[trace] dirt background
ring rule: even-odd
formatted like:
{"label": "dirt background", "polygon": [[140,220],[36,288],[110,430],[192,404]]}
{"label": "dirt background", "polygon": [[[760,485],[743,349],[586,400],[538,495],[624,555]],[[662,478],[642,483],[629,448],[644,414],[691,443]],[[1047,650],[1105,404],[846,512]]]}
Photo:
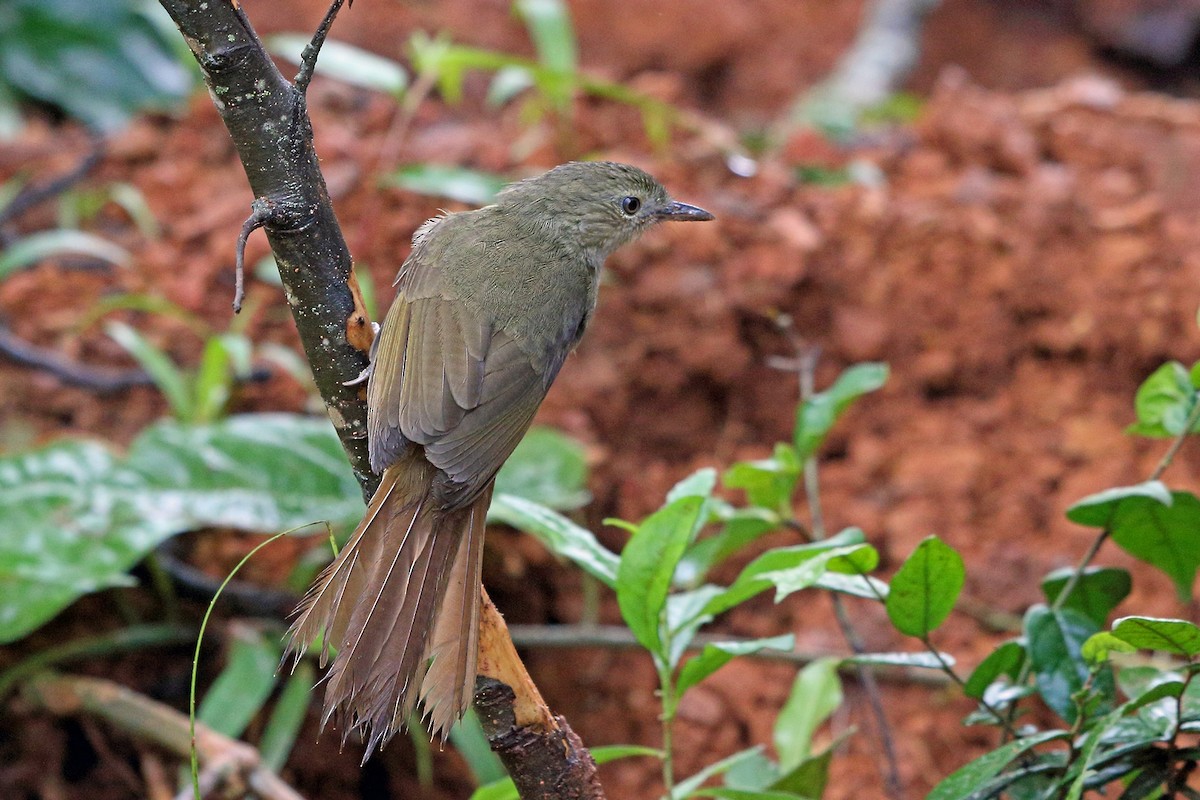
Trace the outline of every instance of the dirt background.
{"label": "dirt background", "polygon": [[[886,574],[927,534],[938,533],[962,552],[968,565],[967,606],[985,613],[957,613],[935,640],[969,671],[1005,634],[979,620],[1022,611],[1039,598],[1039,576],[1078,561],[1092,534],[1065,521],[1063,509],[1087,493],[1146,478],[1164,447],[1124,436],[1138,382],[1167,358],[1195,361],[1200,249],[1200,105],[1181,97],[1196,93],[1195,59],[1168,71],[1109,50],[1075,3],[949,0],[928,22],[923,58],[909,86],[926,100],[917,122],[838,147],[811,134],[799,135],[753,179],[734,177],[710,144],[683,134],[666,153],[652,151],[633,112],[607,103],[580,101],[573,150],[551,135],[530,135],[516,108],[489,112],[481,101],[487,83],[474,79],[463,105],[425,102],[398,154],[400,161],[460,164],[522,176],[581,153],[629,161],[650,168],[680,197],[716,212],[716,224],[660,230],[614,257],[593,329],[564,369],[539,418],[586,441],[594,464],[585,521],[615,548],[623,536],[599,523],[607,516],[637,518],[656,507],[671,484],[695,468],[765,455],[790,429],[797,393],[794,377],[766,365],[792,348],[771,320],[786,313],[806,341],[821,348],[820,386],[857,360],[886,360],[893,378],[840,425],[826,449],[822,478],[827,526],[859,525],[884,554]],[[87,185],[129,180],[144,194],[164,227],[161,238],[146,239],[113,207],[93,226],[137,255],[128,271],[77,270],[49,262],[0,283],[0,314],[17,335],[87,363],[127,367],[127,358],[93,325],[79,332],[78,320],[99,299],[116,292],[158,293],[222,328],[229,322],[233,243],[252,196],[208,96],[198,95],[179,118],[143,118],[115,140]],[[584,66],[744,131],[769,125],[801,89],[825,75],[851,40],[862,8],[853,0],[672,4],[649,0],[572,2]],[[310,96],[318,148],[352,252],[385,294],[415,226],[447,203],[376,186],[376,158],[395,111],[389,100],[317,78]],[[16,701],[0,710],[0,797],[141,797],[138,745],[95,724],[45,719]],[[531,672],[552,706],[591,744],[659,742],[652,666],[641,653],[581,650],[526,653]],[[80,433],[124,443],[167,408],[151,388],[100,396],[0,358],[0,416],[5,450]],[[680,710],[677,750],[680,775],[770,736],[773,717],[790,688],[793,668],[741,659],[689,694]],[[993,741],[993,732],[959,725],[970,707],[949,690],[889,681],[883,693],[908,797],[917,796]],[[447,31],[458,41],[522,53],[530,46],[504,0],[400,3],[362,0],[337,23],[333,36],[397,58],[412,30]],[[489,539],[485,581],[511,622],[571,622],[581,614],[580,578],[525,537],[498,530]],[[356,753],[305,733],[284,776],[311,798],[419,797],[409,744],[400,738],[360,772]],[[764,597],[718,621],[717,630],[748,637],[794,631],[802,650],[845,653],[826,597],[797,596],[777,607]],[[827,735],[858,726],[835,760],[829,798],[882,797],[881,747],[859,688],[850,680],[845,705]],[[0,145],[0,181],[20,172],[43,178],[68,169],[88,148],[80,130],[36,120],[18,140]],[[81,666],[182,706],[189,658],[180,650]],[[1133,569],[1136,588],[1124,607],[1142,614],[1196,616],[1177,603],[1168,580],[1106,547],[1099,561]],[[24,644],[0,652],[0,665],[81,631],[107,627],[112,605],[90,597]],[[319,0],[253,0],[245,5],[260,32],[312,30],[323,11]],[[279,289],[254,281],[254,341],[298,345]],[[280,372],[239,392],[233,410],[303,410],[305,388]],[[652,798],[660,789],[656,764],[629,759],[601,770],[611,798]],[[799,185],[796,166],[839,167],[855,159],[875,164],[885,180],[877,187]],[[182,325],[160,316],[124,315],[185,363],[196,363],[200,344]],[[872,650],[913,649],[870,604],[851,604],[852,617]],[[437,756],[438,798],[466,797],[471,786],[460,759],[448,751]],[[1166,476],[1172,486],[1196,490],[1200,454],[1187,447]],[[23,216],[20,231],[52,225],[52,208]],[[266,254],[265,241],[254,236],[247,263]],[[620,618],[610,597],[601,615]]]}

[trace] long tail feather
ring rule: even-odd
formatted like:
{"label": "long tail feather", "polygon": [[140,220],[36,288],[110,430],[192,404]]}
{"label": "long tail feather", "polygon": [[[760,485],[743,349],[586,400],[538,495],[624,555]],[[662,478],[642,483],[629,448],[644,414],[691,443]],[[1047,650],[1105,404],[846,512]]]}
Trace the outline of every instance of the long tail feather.
{"label": "long tail feather", "polygon": [[324,570],[298,609],[298,617],[289,632],[288,652],[300,656],[311,641],[323,635],[323,663],[330,647],[337,649],[326,679],[322,726],[331,720],[345,738],[357,729],[367,741],[366,756],[404,726],[419,700],[437,735],[444,739],[452,726],[463,714],[473,692],[478,647],[479,587],[485,516],[491,494],[490,487],[468,509],[440,510],[429,495],[431,468],[415,481],[411,462],[388,469],[358,528],[332,564]]}

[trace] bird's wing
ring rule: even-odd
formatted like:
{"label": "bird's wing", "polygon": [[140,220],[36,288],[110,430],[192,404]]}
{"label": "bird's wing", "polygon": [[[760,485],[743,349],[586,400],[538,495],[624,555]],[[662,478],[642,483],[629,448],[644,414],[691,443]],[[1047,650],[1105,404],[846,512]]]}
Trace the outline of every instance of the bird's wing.
{"label": "bird's wing", "polygon": [[559,364],[555,363],[539,369],[511,336],[472,314],[461,302],[443,296],[435,270],[415,265],[400,277],[398,294],[381,332],[369,388],[368,431],[373,467],[378,470],[395,461],[409,442],[423,446],[427,460],[444,473],[438,482],[439,499],[453,507],[463,507],[475,498],[489,483],[525,433],[553,376],[545,373]]}

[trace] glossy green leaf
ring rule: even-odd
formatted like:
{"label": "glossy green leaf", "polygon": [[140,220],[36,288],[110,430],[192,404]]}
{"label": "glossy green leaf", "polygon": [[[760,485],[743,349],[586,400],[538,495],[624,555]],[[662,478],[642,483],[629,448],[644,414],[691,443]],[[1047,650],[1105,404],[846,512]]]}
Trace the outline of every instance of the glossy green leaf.
{"label": "glossy green leaf", "polygon": [[539,504],[514,495],[495,494],[488,515],[489,521],[503,523],[531,534],[556,555],[573,562],[585,571],[611,588],[616,587],[619,558],[601,544],[591,532],[560,514]]}
{"label": "glossy green leaf", "polygon": [[586,485],[588,471],[583,444],[552,428],[536,426],[529,430],[497,475],[495,493],[514,495],[555,510],[571,510],[586,504],[590,498]]}
{"label": "glossy green leaf", "polygon": [[36,451],[0,458],[0,571],[0,642],[13,641],[39,626],[81,594],[131,582],[126,572],[164,539],[183,531],[218,525],[258,531],[281,530],[324,519],[353,526],[363,509],[357,485],[328,421],[278,414],[232,417],[214,425],[192,428],[167,420],[149,427],[137,438],[124,459],[93,441],[64,441]]}
{"label": "glossy green leaf", "polygon": [[1112,634],[1136,648],[1161,651],[1183,656],[1190,657],[1200,654],[1200,628],[1190,622],[1179,619],[1166,619],[1138,616],[1129,616],[1116,620],[1112,628]]}
{"label": "glossy green leaf", "polygon": [[812,754],[812,737],[816,730],[842,703],[843,697],[840,679],[837,672],[839,659],[823,658],[808,664],[798,673],[789,696],[776,719],[774,727],[774,742],[780,765],[781,771],[786,772],[795,768]]}
{"label": "glossy green leaf", "polygon": [[1022,642],[1011,640],[1001,644],[980,663],[967,679],[963,692],[969,697],[976,699],[982,698],[986,689],[1002,676],[1014,679],[1018,674],[1025,658],[1025,648]]}
{"label": "glossy green leaf", "polygon": [[1069,738],[1067,731],[1046,731],[1035,735],[1009,742],[968,763],[941,781],[926,798],[926,800],[968,800],[974,797],[977,790],[1000,773],[1006,766],[1022,754],[1041,744],[1059,739]]}
{"label": "glossy green leaf", "polygon": [[266,702],[276,683],[276,672],[282,651],[274,636],[269,639],[259,632],[244,626],[236,626],[232,631],[229,653],[225,666],[204,696],[197,711],[197,721],[217,732],[233,738],[239,737]]}
{"label": "glossy green leaf", "polygon": [[1200,528],[1200,499],[1190,492],[1176,491],[1171,494],[1171,505],[1163,505],[1151,500],[1123,502],[1115,512],[1109,528],[1113,541],[1130,554],[1167,574],[1175,584],[1179,599],[1184,602],[1190,601],[1197,571],[1200,567],[1200,537],[1195,534]]}
{"label": "glossy green leaf", "polygon": [[931,536],[922,541],[893,577],[885,607],[894,627],[907,635],[923,638],[943,623],[953,608],[965,579],[965,571],[962,559],[957,552],[936,537]]}
{"label": "glossy green leaf", "polygon": [[683,585],[693,585],[703,579],[712,568],[767,533],[779,528],[777,515],[765,509],[753,507],[745,508],[734,508],[715,499],[709,506],[715,511],[716,520],[724,524],[716,534],[698,540],[688,549],[677,570],[676,578]]}
{"label": "glossy green leaf", "polygon": [[[1088,682],[1090,667],[1082,656],[1082,644],[1097,631],[1098,626],[1084,614],[1074,609],[1053,610],[1043,605],[1036,605],[1027,612],[1025,620],[1025,636],[1032,668],[1036,678],[1037,689],[1049,707],[1066,720],[1074,721],[1077,709],[1071,697]],[[1092,681],[1093,691],[1110,698],[1116,695],[1111,670],[1104,665]]]}
{"label": "glossy green leaf", "polygon": [[801,462],[815,453],[836,421],[856,399],[883,386],[888,378],[888,366],[882,363],[861,363],[846,369],[829,388],[814,395],[799,405],[793,442]]}
{"label": "glossy green leaf", "polygon": [[685,662],[676,683],[676,695],[682,694],[714,673],[737,656],[755,653],[768,649],[788,652],[793,649],[795,637],[790,634],[775,637],[735,642],[706,643],[701,653]]}
{"label": "glossy green leaf", "polygon": [[482,205],[491,202],[508,181],[504,177],[458,167],[427,164],[419,164],[400,168],[383,180],[383,185],[398,188],[415,193],[445,198],[473,205]]}
{"label": "glossy green leaf", "polygon": [[[1104,625],[1113,609],[1130,594],[1132,583],[1130,575],[1125,569],[1108,567],[1088,567],[1081,575],[1064,605],[1079,610],[1090,618],[1099,626]],[[1062,568],[1051,573],[1043,579],[1042,588],[1049,604],[1053,604],[1074,573],[1074,568]]]}
{"label": "glossy green leaf", "polygon": [[622,616],[639,642],[654,654],[661,651],[659,624],[675,569],[687,546],[695,536],[705,500],[702,496],[691,495],[682,497],[668,504],[642,522],[623,550],[617,572],[617,600]]}
{"label": "glossy green leaf", "polygon": [[[368,51],[339,41],[327,39],[321,47],[315,70],[317,74],[355,86],[399,97],[403,95],[408,86],[409,81],[407,72],[401,64]],[[297,65],[304,49],[311,42],[311,36],[296,34],[278,34],[264,38],[268,48],[274,54],[285,58]]]}
{"label": "glossy green leaf", "polygon": [[49,258],[64,256],[80,256],[123,267],[131,262],[131,254],[123,248],[93,234],[77,230],[59,229],[30,234],[15,241],[0,253],[0,278]]}
{"label": "glossy green leaf", "polygon": [[1176,436],[1184,431],[1187,419],[1197,402],[1196,392],[1187,369],[1178,361],[1171,361],[1158,368],[1140,385],[1135,397],[1135,411],[1137,420],[1127,431],[1139,435],[1158,438]]}
{"label": "glossy green leaf", "polygon": [[1117,513],[1122,507],[1131,508],[1136,512],[1149,507],[1151,503],[1170,507],[1172,500],[1171,493],[1161,481],[1153,480],[1129,486],[1112,488],[1086,497],[1072,505],[1066,512],[1068,519],[1082,525],[1101,528],[1110,528]]}

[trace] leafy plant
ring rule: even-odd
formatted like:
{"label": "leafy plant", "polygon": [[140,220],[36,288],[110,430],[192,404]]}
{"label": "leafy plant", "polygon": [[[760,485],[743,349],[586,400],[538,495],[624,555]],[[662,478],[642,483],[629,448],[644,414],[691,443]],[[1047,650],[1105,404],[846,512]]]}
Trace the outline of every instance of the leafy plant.
{"label": "leafy plant", "polygon": [[[461,102],[468,73],[485,72],[493,74],[486,102],[499,107],[521,96],[527,97],[522,116],[532,124],[551,116],[559,122],[561,131],[568,134],[577,97],[587,96],[629,105],[639,111],[647,137],[655,146],[665,146],[672,126],[684,123],[677,109],[667,104],[615,82],[590,77],[579,69],[577,43],[568,5],[560,0],[514,0],[513,11],[523,21],[535,49],[535,59],[454,43],[447,37],[415,32],[408,42],[408,53],[415,79],[401,64],[341,43],[327,42],[315,70],[320,74],[361,87],[388,93],[407,106],[409,117],[431,88],[436,88],[449,104]],[[267,38],[272,52],[296,62],[309,37],[286,34]],[[439,190],[432,193],[478,203],[481,197],[479,180],[457,169],[442,167],[444,179],[454,183],[469,181],[474,184],[469,194]],[[405,171],[393,177],[394,182],[414,181],[419,185],[418,191],[428,190],[433,173],[417,176]]]}
{"label": "leafy plant", "polygon": [[133,114],[148,109],[172,109],[195,85],[194,72],[186,68],[164,27],[161,8],[134,0],[10,0],[0,5],[0,112],[10,132],[17,122],[16,102],[28,98],[55,106],[99,131],[110,132],[123,126]]}
{"label": "leafy plant", "polygon": [[[1189,620],[1123,616],[1104,630],[1109,618],[1130,593],[1133,580],[1125,569],[1091,566],[1107,539],[1165,573],[1174,582],[1181,600],[1190,600],[1200,557],[1195,531],[1200,530],[1200,500],[1192,492],[1169,489],[1160,479],[1188,435],[1197,430],[1200,413],[1197,390],[1200,370],[1171,362],[1154,372],[1136,393],[1134,434],[1173,438],[1163,460],[1144,483],[1106,490],[1080,500],[1067,511],[1068,519],[1100,531],[1077,568],[1052,572],[1043,582],[1045,602],[1028,609],[1021,638],[1003,643],[977,667],[963,688],[982,705],[970,720],[1001,727],[1012,740],[968,764],[941,782],[930,796],[936,800],[1000,797],[1077,798],[1118,785],[1122,800],[1156,797],[1199,796],[1186,782],[1200,760],[1200,752],[1186,735],[1200,732],[1200,701],[1192,678],[1200,668],[1200,630]],[[1040,730],[1029,723],[1017,730],[1011,726],[1021,702],[1035,693],[1059,718],[1061,724]],[[1141,650],[1158,654],[1150,659],[1137,655]]]}

